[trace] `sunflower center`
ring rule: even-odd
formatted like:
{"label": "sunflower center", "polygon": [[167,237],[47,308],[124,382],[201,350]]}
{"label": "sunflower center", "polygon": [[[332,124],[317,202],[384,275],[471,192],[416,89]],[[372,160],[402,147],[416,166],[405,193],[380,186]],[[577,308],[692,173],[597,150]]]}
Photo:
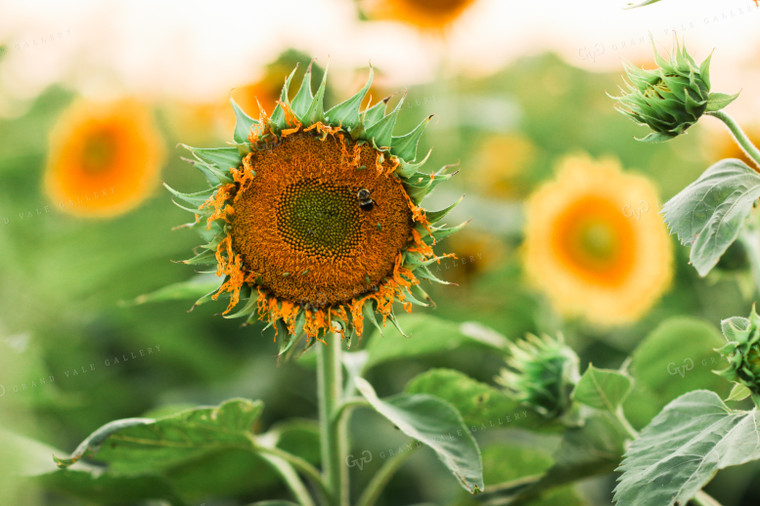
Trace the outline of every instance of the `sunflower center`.
{"label": "sunflower center", "polygon": [[618,238],[616,232],[609,223],[593,221],[579,225],[576,240],[578,241],[577,250],[584,253],[591,259],[601,262],[608,262],[615,258],[619,244]]}
{"label": "sunflower center", "polygon": [[286,242],[303,253],[315,255],[326,255],[342,258],[350,254],[354,244],[361,240],[362,233],[360,225],[361,212],[358,201],[350,188],[322,182],[308,178],[287,187],[283,190],[279,203],[274,207],[278,230]]}
{"label": "sunflower center", "polygon": [[630,219],[626,217],[621,209],[612,202],[600,197],[590,196],[578,201],[567,209],[556,223],[553,238],[553,247],[558,255],[568,267],[584,278],[601,285],[616,285],[626,280],[631,271],[635,259],[634,242],[634,232]]}
{"label": "sunflower center", "polygon": [[116,140],[113,133],[107,130],[92,132],[84,141],[81,156],[81,165],[84,172],[91,175],[102,173],[107,169],[115,159],[117,149]]}
{"label": "sunflower center", "polygon": [[[230,224],[233,249],[241,256],[243,274],[257,286],[281,300],[321,308],[350,301],[378,289],[385,279],[393,274],[395,262],[411,237],[412,217],[403,183],[388,173],[390,162],[386,159],[377,171],[377,152],[367,144],[360,145],[332,134],[322,139],[312,134],[296,133],[285,137],[269,148],[249,154],[246,162],[253,170],[252,178],[241,185],[232,203],[234,210]],[[358,195],[363,188],[363,197],[370,194],[373,205],[368,207]]]}

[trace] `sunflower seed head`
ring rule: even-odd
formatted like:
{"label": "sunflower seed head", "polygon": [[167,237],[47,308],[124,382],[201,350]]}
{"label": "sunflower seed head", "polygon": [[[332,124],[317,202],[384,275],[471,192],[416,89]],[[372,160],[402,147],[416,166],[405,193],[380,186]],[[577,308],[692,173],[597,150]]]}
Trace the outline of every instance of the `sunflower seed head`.
{"label": "sunflower seed head", "polygon": [[570,396],[573,388],[579,379],[579,360],[577,354],[565,344],[561,336],[555,338],[545,335],[538,337],[528,333],[525,339],[511,343],[509,347],[509,357],[506,361],[506,366],[496,378],[496,382],[502,385],[508,393],[517,400],[532,407],[535,411],[547,418],[556,418],[566,412],[570,405]]}
{"label": "sunflower seed head", "polygon": [[653,132],[638,140],[648,142],[662,142],[682,134],[706,112],[719,110],[735,99],[738,95],[729,96],[717,93],[710,93],[709,67],[711,55],[700,65],[687,53],[685,47],[679,44],[676,38],[674,51],[669,59],[665,59],[655,50],[656,69],[649,70],[626,65],[626,73],[628,81],[625,89],[621,88],[622,96],[615,97],[617,110],[639,124],[648,126]]}

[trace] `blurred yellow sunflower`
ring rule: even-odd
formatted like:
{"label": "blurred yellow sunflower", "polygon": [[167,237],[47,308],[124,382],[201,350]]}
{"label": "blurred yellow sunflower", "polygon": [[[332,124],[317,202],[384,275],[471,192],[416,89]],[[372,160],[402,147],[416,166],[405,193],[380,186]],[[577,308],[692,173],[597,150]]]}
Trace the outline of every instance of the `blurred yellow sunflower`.
{"label": "blurred yellow sunflower", "polygon": [[369,4],[368,11],[370,17],[378,19],[391,19],[409,24],[423,30],[438,31],[444,30],[467,10],[477,0],[389,0],[383,1],[375,0]]}
{"label": "blurred yellow sunflower", "polygon": [[116,102],[102,103],[82,100],[75,103],[61,115],[51,134],[49,156],[45,176],[45,188],[49,198],[64,212],[83,217],[109,217],[124,213],[134,208],[147,198],[158,182],[163,154],[163,147],[160,135],[154,126],[149,110],[135,100],[125,99]]}
{"label": "blurred yellow sunflower", "polygon": [[477,192],[489,197],[502,198],[515,198],[525,194],[528,184],[520,178],[534,162],[537,150],[534,144],[526,137],[518,134],[492,136],[484,140],[478,149],[468,180]]}
{"label": "blurred yellow sunflower", "polygon": [[632,322],[645,313],[669,286],[672,275],[672,246],[665,226],[658,214],[659,203],[656,189],[651,182],[642,176],[624,173],[615,159],[594,160],[583,156],[573,156],[561,161],[556,179],[544,184],[531,196],[526,205],[524,264],[528,275],[537,288],[545,292],[559,311],[570,316],[580,316],[600,325],[614,325]]}

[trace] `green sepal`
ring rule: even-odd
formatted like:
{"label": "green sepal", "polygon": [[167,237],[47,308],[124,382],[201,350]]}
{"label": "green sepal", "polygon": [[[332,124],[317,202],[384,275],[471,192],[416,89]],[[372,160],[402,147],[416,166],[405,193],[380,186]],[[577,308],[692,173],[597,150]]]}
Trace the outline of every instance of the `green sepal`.
{"label": "green sepal", "polygon": [[198,169],[203,174],[210,186],[216,187],[221,184],[231,183],[233,180],[229,172],[222,172],[214,166],[208,164],[198,160],[192,160],[184,157],[180,157],[181,160],[186,162]]}
{"label": "green sepal", "polygon": [[310,63],[305,73],[299,89],[295,97],[290,105],[297,118],[301,121],[313,101],[313,96],[311,88],[311,73],[312,63]]}
{"label": "green sepal", "polygon": [[210,223],[210,227],[207,228],[206,220],[204,220],[196,223],[196,231],[204,241],[208,242],[200,247],[211,249],[215,252],[218,245],[224,235],[225,235],[223,222],[216,220]]}
{"label": "green sepal", "polygon": [[[396,169],[396,173],[402,178],[406,180],[410,178],[419,171],[419,170],[428,160],[432,153],[432,148],[430,148],[424,158],[418,162],[410,162],[406,161],[399,157],[400,163],[399,167]],[[392,155],[393,153],[393,149],[391,149]]]}
{"label": "green sepal", "polygon": [[238,168],[242,162],[242,157],[236,147],[197,148],[183,144],[179,145],[191,152],[197,159],[215,167],[219,171],[223,173],[228,173],[232,167]]}
{"label": "green sepal", "polygon": [[192,311],[195,307],[199,306],[208,302],[212,300],[212,297],[218,292],[218,288],[216,288],[205,295],[196,300],[193,305],[188,312]]}
{"label": "green sepal", "polygon": [[392,138],[391,153],[406,161],[412,161],[416,160],[418,143],[427,125],[435,115],[432,114],[423,120],[410,132],[402,136]]}
{"label": "green sepal", "polygon": [[424,307],[428,307],[431,305],[428,303],[418,299],[411,291],[410,287],[408,287],[403,291],[405,292],[404,296],[405,298],[404,302],[409,302],[415,305]]}
{"label": "green sepal", "polygon": [[392,133],[395,123],[404,101],[403,95],[393,111],[374,124],[366,128],[366,138],[373,143],[373,147],[377,150],[386,150],[391,147],[392,139]]}
{"label": "green sepal", "polygon": [[384,336],[383,332],[383,328],[377,320],[376,315],[376,304],[374,301],[370,301],[364,303],[362,307],[362,312],[364,321],[369,321],[378,331],[381,336]]}
{"label": "green sepal", "polygon": [[648,143],[660,143],[668,141],[676,137],[676,135],[662,133],[660,132],[652,132],[643,137],[633,137],[638,141]]}
{"label": "green sepal", "polygon": [[419,284],[416,284],[411,286],[408,290],[419,300],[425,301],[425,306],[431,307],[435,307],[435,303],[427,292],[422,289]]}
{"label": "green sepal", "polygon": [[349,131],[353,129],[358,125],[360,120],[359,113],[362,102],[372,83],[374,71],[370,65],[369,72],[369,76],[366,85],[354,95],[347,100],[335,106],[326,112],[325,116],[330,123],[334,125],[342,125],[343,129]]}
{"label": "green sepal", "polygon": [[739,97],[740,92],[732,95],[721,93],[714,92],[709,94],[707,105],[707,111],[717,111],[725,107]]}
{"label": "green sepal", "polygon": [[210,250],[204,249],[205,250],[189,259],[183,260],[178,263],[190,265],[216,265],[217,262],[215,256],[215,252]]}
{"label": "green sepal", "polygon": [[452,177],[458,173],[458,169],[451,172],[452,169],[458,167],[458,165],[446,165],[438,171],[431,174],[417,173],[403,182],[411,199],[416,203],[421,202],[427,195],[431,193],[436,186]]}
{"label": "green sepal", "polygon": [[250,314],[255,312],[257,305],[257,297],[249,295],[249,299],[243,307],[237,311],[231,314],[223,315],[224,318],[229,319],[235,319],[249,316]]}
{"label": "green sepal", "polygon": [[318,122],[324,122],[325,118],[324,107],[324,98],[326,90],[327,77],[328,73],[328,66],[326,66],[323,73],[323,78],[317,91],[313,98],[311,103],[301,119],[302,123],[307,127]]}
{"label": "green sepal", "polygon": [[299,64],[297,62],[295,66],[291,72],[286,79],[280,94],[280,101],[290,106],[291,102],[289,98],[290,90],[290,86],[295,75],[299,68]]}
{"label": "green sepal", "polygon": [[209,199],[213,194],[216,189],[212,188],[197,192],[187,193],[180,192],[170,187],[168,184],[164,183],[164,187],[173,195],[177,198],[193,206],[198,207]]}
{"label": "green sepal", "polygon": [[[425,230],[424,234],[421,230],[420,232],[423,241],[427,244],[432,244],[433,241],[438,242],[447,237],[457,232],[466,226],[470,220],[468,220],[457,225],[449,227],[430,227],[432,231],[432,235]],[[419,230],[419,225],[417,230]]]}
{"label": "green sepal", "polygon": [[380,101],[373,106],[367,108],[362,114],[362,121],[365,126],[373,125],[379,121],[384,117],[386,108],[388,102],[391,97],[389,96]]}
{"label": "green sepal", "polygon": [[280,104],[277,104],[270,118],[270,127],[277,135],[284,129],[288,127],[284,112]]}
{"label": "green sepal", "polygon": [[[186,207],[178,202],[172,198],[172,203],[177,207],[185,211],[195,214],[202,215],[202,212],[195,208]],[[185,228],[192,227],[198,222],[192,222],[174,228]],[[208,211],[205,208],[204,211]]]}
{"label": "green sepal", "polygon": [[428,220],[432,225],[438,222],[451,212],[451,211],[463,201],[465,195],[462,195],[458,200],[449,206],[443,209],[436,211],[427,211],[426,216]]}
{"label": "green sepal", "polygon": [[421,266],[414,271],[416,277],[420,279],[425,279],[439,284],[446,285],[451,285],[456,286],[456,283],[446,281],[439,278],[431,272],[428,266]]}
{"label": "green sepal", "polygon": [[236,123],[233,135],[234,142],[239,145],[250,146],[248,139],[248,137],[253,127],[258,124],[258,122],[246,114],[237,104],[231,96],[230,98],[230,102],[234,110],[236,118]]}

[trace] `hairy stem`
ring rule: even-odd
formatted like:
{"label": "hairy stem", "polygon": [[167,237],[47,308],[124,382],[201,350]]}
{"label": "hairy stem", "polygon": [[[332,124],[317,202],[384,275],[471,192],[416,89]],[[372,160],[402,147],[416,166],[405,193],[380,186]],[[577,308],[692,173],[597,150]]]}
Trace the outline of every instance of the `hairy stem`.
{"label": "hairy stem", "polygon": [[315,485],[323,501],[328,501],[328,491],[318,470],[307,461],[297,456],[287,452],[279,448],[259,445],[254,440],[254,445],[257,451],[281,473],[291,489],[296,493],[296,489],[288,476],[285,476],[282,472],[282,466],[277,462],[284,462],[296,469],[308,477]]}
{"label": "hairy stem", "polygon": [[753,160],[757,167],[760,167],[760,151],[750,140],[738,124],[728,115],[722,111],[715,111],[706,113],[719,119],[727,126],[736,141],[749,158]]}
{"label": "hairy stem", "polygon": [[281,476],[293,494],[298,503],[304,506],[314,506],[314,503],[306,488],[291,464],[280,457],[272,454],[262,454],[261,457],[269,463]]}
{"label": "hairy stem", "polygon": [[692,500],[693,503],[699,506],[721,506],[721,504],[711,496],[704,491],[700,490],[697,494]]}
{"label": "hairy stem", "polygon": [[756,292],[760,294],[760,236],[756,227],[749,221],[746,226],[741,231],[738,239],[745,249],[750,266],[750,270],[755,287]]}
{"label": "hairy stem", "polygon": [[347,449],[345,422],[339,415],[339,410],[342,400],[343,386],[341,356],[341,338],[339,334],[333,333],[326,336],[326,342],[324,346],[317,345],[318,351],[318,367],[317,371],[322,468],[324,480],[329,491],[331,506],[348,506],[348,468],[345,464]]}
{"label": "hairy stem", "polygon": [[402,451],[385,461],[384,463],[368,484],[358,501],[356,506],[373,506],[380,495],[384,487],[390,480],[393,475],[401,466],[414,452],[418,446],[412,445],[409,449]]}

